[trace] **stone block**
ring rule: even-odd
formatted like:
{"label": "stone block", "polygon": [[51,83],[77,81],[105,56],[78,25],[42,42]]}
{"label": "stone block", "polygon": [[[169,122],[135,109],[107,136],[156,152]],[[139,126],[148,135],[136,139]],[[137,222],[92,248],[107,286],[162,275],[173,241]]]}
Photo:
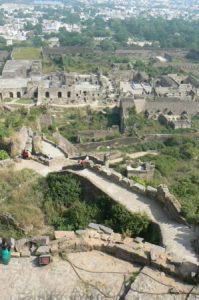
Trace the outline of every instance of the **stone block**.
{"label": "stone block", "polygon": [[145,187],[142,185],[138,183],[135,183],[131,188],[132,191],[140,194],[145,194]]}
{"label": "stone block", "polygon": [[120,173],[114,172],[111,174],[111,180],[117,183],[121,180],[122,180],[122,175]]}
{"label": "stone block", "polygon": [[49,247],[47,246],[41,246],[37,249],[36,254],[36,255],[49,254]]}
{"label": "stone block", "polygon": [[111,236],[111,241],[114,243],[122,243],[122,238],[121,234],[117,233],[113,233]]}
{"label": "stone block", "polygon": [[51,253],[54,253],[58,252],[58,244],[56,243],[51,243],[53,244],[49,245],[49,249]]}
{"label": "stone block", "polygon": [[132,187],[135,183],[133,180],[129,179],[129,187]]}
{"label": "stone block", "polygon": [[98,231],[92,230],[88,230],[88,234],[89,238],[100,239],[100,233],[96,232]]}
{"label": "stone block", "polygon": [[140,237],[136,237],[135,239],[134,237],[134,241],[137,243],[141,243],[145,240],[144,239]]}
{"label": "stone block", "polygon": [[110,235],[106,234],[101,234],[101,240],[104,241],[110,241]]}
{"label": "stone block", "polygon": [[123,243],[127,245],[132,245],[133,241],[133,239],[129,237],[125,237],[123,240]]}
{"label": "stone block", "polygon": [[103,225],[99,225],[99,228],[105,233],[110,235],[114,233],[112,229]]}
{"label": "stone block", "polygon": [[54,232],[55,238],[56,239],[60,239],[65,238],[70,239],[74,239],[76,236],[74,231],[56,231]]}
{"label": "stone block", "polygon": [[31,243],[32,242],[38,245],[39,246],[45,246],[49,244],[49,236],[39,236],[37,237],[33,237],[35,238],[31,239]]}
{"label": "stone block", "polygon": [[183,262],[176,267],[176,271],[177,271],[179,275],[185,278],[192,278],[191,274],[194,272],[195,273],[199,272],[198,271],[198,265],[187,261],[185,261]]}
{"label": "stone block", "polygon": [[138,251],[144,248],[144,243],[137,243],[133,242],[132,245],[132,249],[136,251]]}
{"label": "stone block", "polygon": [[23,257],[30,257],[30,252],[28,248],[27,247],[25,248],[20,252],[20,256]]}
{"label": "stone block", "polygon": [[99,230],[100,229],[100,225],[95,223],[89,223],[88,228],[90,228],[94,230]]}
{"label": "stone block", "polygon": [[20,252],[11,252],[11,257],[16,258],[20,257]]}
{"label": "stone block", "polygon": [[157,189],[153,187],[149,186],[147,186],[146,191],[146,193],[150,198],[155,199],[157,196]]}
{"label": "stone block", "polygon": [[87,231],[85,230],[77,230],[75,231],[76,235],[81,236],[85,235]]}
{"label": "stone block", "polygon": [[111,176],[111,171],[107,169],[101,169],[101,172],[100,172],[102,176],[108,177]]}
{"label": "stone block", "polygon": [[120,185],[125,188],[129,188],[130,187],[130,183],[128,178],[124,177],[120,180]]}
{"label": "stone block", "polygon": [[164,252],[165,254],[165,248],[158,246],[154,246],[150,251],[150,257],[151,261],[157,261]]}
{"label": "stone block", "polygon": [[17,252],[19,252],[25,247],[29,240],[25,238],[21,238],[23,239],[17,240],[15,242],[15,248]]}

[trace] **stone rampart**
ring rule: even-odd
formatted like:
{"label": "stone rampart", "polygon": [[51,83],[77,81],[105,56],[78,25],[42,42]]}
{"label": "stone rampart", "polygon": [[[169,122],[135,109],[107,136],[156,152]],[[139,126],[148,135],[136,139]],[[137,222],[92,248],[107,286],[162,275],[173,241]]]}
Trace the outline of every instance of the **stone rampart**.
{"label": "stone rampart", "polygon": [[43,236],[31,238],[25,238],[15,241],[11,238],[12,250],[12,257],[26,257],[31,255],[38,256],[46,254],[53,256],[57,254],[63,255],[63,257],[67,257],[67,253],[76,252],[85,252],[95,250],[101,251],[114,256],[120,259],[145,266],[153,267],[166,273],[184,280],[191,279],[197,281],[198,265],[191,263],[187,261],[177,260],[168,253],[166,252],[165,248],[146,242],[141,238],[134,238],[126,237],[120,234],[112,232],[113,230],[105,226],[98,224],[90,223],[87,229],[83,230],[69,231],[55,231],[54,238],[50,240],[48,236]]}
{"label": "stone rampart", "polygon": [[156,189],[152,187],[148,186],[146,187],[138,183],[135,183],[134,181],[123,176],[118,172],[112,169],[108,168],[107,167],[95,164],[91,164],[87,167],[89,168],[94,172],[107,179],[129,190],[136,193],[145,195],[154,200],[154,201],[158,201],[165,211],[170,219],[183,224],[188,225],[188,224],[181,214],[181,206],[177,199],[176,200],[175,196],[170,193],[167,186],[165,185],[161,185]]}
{"label": "stone rampart", "polygon": [[68,157],[72,157],[76,155],[78,155],[78,151],[76,147],[65,138],[61,135],[60,136],[59,132],[55,132],[53,135],[53,137],[56,141],[57,144],[60,150],[61,148],[62,152],[66,153]]}
{"label": "stone rampart", "polygon": [[96,142],[81,144],[77,144],[76,147],[79,151],[80,152],[89,152],[98,148],[101,147],[103,148],[104,147],[106,148],[107,146],[112,147],[120,145],[130,145],[139,143],[141,141],[139,138],[133,137],[121,137],[123,138],[118,138],[106,141]]}

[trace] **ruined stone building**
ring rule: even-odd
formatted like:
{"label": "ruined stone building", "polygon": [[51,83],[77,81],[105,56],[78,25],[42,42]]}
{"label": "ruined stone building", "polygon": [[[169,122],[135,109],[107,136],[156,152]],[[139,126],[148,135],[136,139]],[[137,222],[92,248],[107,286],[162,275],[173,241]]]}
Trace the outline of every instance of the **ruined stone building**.
{"label": "ruined stone building", "polygon": [[23,97],[26,98],[37,98],[37,89],[38,83],[41,78],[41,73],[42,67],[40,61],[18,60],[8,60],[5,65],[2,72],[2,76],[0,78],[0,101],[6,99],[19,99]]}
{"label": "ruined stone building", "polygon": [[[191,128],[191,117],[199,113],[199,102],[193,101],[182,101],[174,99],[170,100],[166,97],[153,101],[146,99],[135,99],[132,97],[127,97],[129,98],[124,98],[120,100],[120,122],[121,126],[120,127],[121,132],[125,132],[127,128],[127,122],[129,109],[135,108],[136,112],[145,114],[149,118],[157,120],[162,113],[162,115],[171,116],[167,118],[172,119],[172,115],[174,116],[172,121],[168,121],[173,128]],[[186,115],[187,116],[185,119],[181,117]]]}
{"label": "ruined stone building", "polygon": [[191,128],[191,119],[185,112],[183,115],[183,113],[180,115],[176,115],[160,114],[158,120],[159,118],[160,123],[171,126],[173,129],[186,128]]}
{"label": "ruined stone building", "polygon": [[70,104],[91,103],[96,101],[100,101],[104,100],[108,98],[112,92],[110,88],[109,82],[107,78],[99,74],[97,75],[92,74],[90,75],[81,75],[73,73],[68,74],[64,73],[54,74],[47,76],[43,76],[38,86],[38,103],[45,103]]}
{"label": "ruined stone building", "polygon": [[34,99],[39,104],[46,104],[50,103],[59,104],[70,104],[91,103],[97,101],[102,101],[113,98],[114,94],[114,90],[109,79],[101,74],[81,75],[74,73],[61,73],[51,74],[47,76],[42,76],[42,67],[40,61],[18,60],[8,60],[5,65],[0,80],[0,101],[6,99],[12,99],[29,98]]}
{"label": "ruined stone building", "polygon": [[137,177],[141,178],[145,180],[152,180],[154,176],[155,166],[154,164],[150,162],[133,161],[129,161],[128,160],[126,169],[127,171],[127,177],[129,178],[133,177]]}

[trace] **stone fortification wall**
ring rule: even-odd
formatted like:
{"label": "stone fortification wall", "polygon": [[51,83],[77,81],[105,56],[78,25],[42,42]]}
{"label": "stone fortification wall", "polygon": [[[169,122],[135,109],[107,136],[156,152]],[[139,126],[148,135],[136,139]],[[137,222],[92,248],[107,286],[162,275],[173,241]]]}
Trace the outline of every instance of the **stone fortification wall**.
{"label": "stone fortification wall", "polygon": [[[104,161],[100,159],[100,158],[95,155],[93,155],[89,153],[89,158],[92,162],[96,164],[103,165],[104,163]],[[85,155],[81,155],[80,156],[72,157],[71,159],[79,161],[77,160],[85,160],[86,156]]]}
{"label": "stone fortification wall", "polygon": [[140,142],[140,139],[135,137],[121,137],[123,138],[118,138],[106,141],[99,142],[95,142],[82,144],[77,144],[76,147],[79,151],[80,152],[89,152],[96,149],[96,148],[101,147],[108,147],[106,146],[112,147],[122,145],[129,145],[136,144]]}
{"label": "stone fortification wall", "polygon": [[53,135],[53,136],[56,141],[56,143],[59,149],[62,150],[63,153],[67,154],[68,157],[72,157],[76,155],[78,155],[78,151],[76,147],[65,138],[57,132],[56,131]]}
{"label": "stone fortification wall", "polygon": [[171,111],[174,114],[179,115],[183,113],[184,111],[188,113],[190,115],[196,115],[199,111],[199,104],[198,102],[190,101],[168,101],[168,99],[165,101],[147,101],[145,105],[145,110],[147,110],[150,114],[153,113],[157,113],[157,111],[164,112],[167,110],[167,111]]}
{"label": "stone fortification wall", "polygon": [[163,208],[167,214],[169,218],[176,221],[176,222],[188,225],[188,224],[181,214],[181,206],[177,199],[170,193],[167,186],[165,185],[160,185],[157,189],[150,186],[146,187],[138,183],[135,183],[134,181],[123,176],[119,173],[112,169],[105,167],[106,166],[96,165],[91,164],[87,167],[89,168],[94,172],[111,181],[133,192],[139,193],[147,196],[154,200],[159,202],[159,203]]}
{"label": "stone fortification wall", "polygon": [[16,241],[11,238],[12,246],[12,257],[26,257],[31,255],[38,256],[46,254],[51,256],[58,254],[62,255],[73,252],[85,252],[95,250],[101,251],[114,256],[120,259],[145,266],[149,266],[165,272],[166,273],[185,280],[190,279],[197,281],[198,265],[189,262],[177,260],[168,253],[166,252],[165,248],[146,242],[141,238],[134,238],[126,237],[118,233],[114,233],[112,229],[99,224],[90,223],[87,229],[83,230],[69,231],[55,231],[54,236],[50,240],[49,236],[39,236],[31,238],[25,238]]}

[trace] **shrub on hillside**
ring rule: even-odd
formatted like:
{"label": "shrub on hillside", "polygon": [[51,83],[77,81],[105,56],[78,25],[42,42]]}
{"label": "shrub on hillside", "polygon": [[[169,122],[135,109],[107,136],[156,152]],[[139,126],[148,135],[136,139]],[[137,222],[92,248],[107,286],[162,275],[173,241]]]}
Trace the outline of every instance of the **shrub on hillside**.
{"label": "shrub on hillside", "polygon": [[8,154],[5,150],[0,150],[0,160],[2,160],[9,159],[10,158]]}

